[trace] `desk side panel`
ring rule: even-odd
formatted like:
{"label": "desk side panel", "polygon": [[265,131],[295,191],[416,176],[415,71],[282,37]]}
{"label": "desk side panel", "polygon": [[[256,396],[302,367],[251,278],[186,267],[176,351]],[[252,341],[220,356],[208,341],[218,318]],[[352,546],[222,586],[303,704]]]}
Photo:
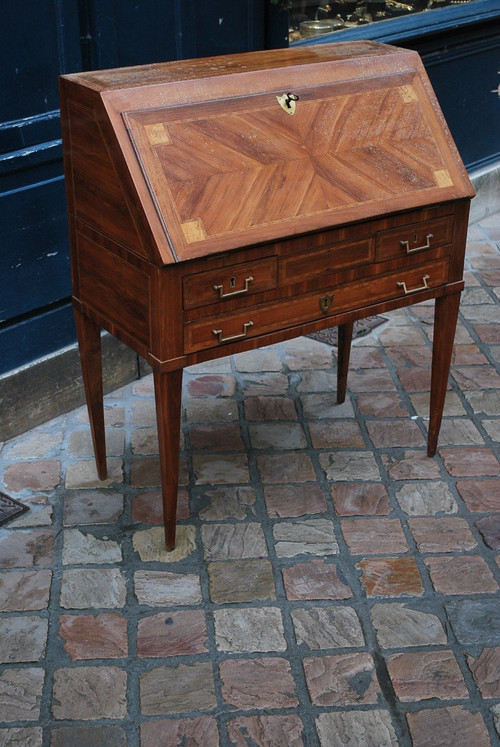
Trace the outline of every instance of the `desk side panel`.
{"label": "desk side panel", "polygon": [[75,232],[74,221],[81,220],[139,256],[154,261],[156,254],[154,242],[142,213],[135,189],[109,123],[107,114],[98,96],[81,87],[61,78],[60,83],[61,112],[67,196],[71,245],[75,243]]}
{"label": "desk side panel", "polygon": [[125,256],[120,256],[112,245],[103,237],[89,236],[77,231],[76,238],[75,260],[78,270],[78,283],[74,290],[75,302],[101,325],[139,353],[144,355],[150,350],[150,277],[147,271],[148,265],[142,268],[133,263]]}

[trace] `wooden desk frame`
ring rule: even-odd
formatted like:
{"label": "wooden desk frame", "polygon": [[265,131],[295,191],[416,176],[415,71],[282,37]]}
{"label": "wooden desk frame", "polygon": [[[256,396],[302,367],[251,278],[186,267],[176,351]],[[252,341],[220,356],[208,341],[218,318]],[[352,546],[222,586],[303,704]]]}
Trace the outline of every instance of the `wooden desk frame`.
{"label": "wooden desk frame", "polygon": [[[157,364],[154,368],[154,380],[165,531],[165,542],[167,549],[172,550],[175,546],[181,416],[182,380],[183,369],[179,368],[164,372]],[[431,378],[430,412],[427,447],[427,456],[432,457],[436,452],[446,393],[461,293],[461,284],[457,284],[449,294],[436,297]],[[100,325],[79,310],[79,304],[75,302],[75,315],[84,384],[98,475],[101,480],[106,480],[107,474],[102,375]],[[350,354],[354,320],[361,319],[369,315],[383,313],[395,307],[385,304],[379,304],[369,310],[361,310],[349,314],[349,321],[338,324],[337,404],[345,402]],[[247,344],[238,346],[233,343],[230,348],[232,354],[249,349]],[[279,339],[288,339],[295,336],[284,330]],[[425,299],[417,296],[411,300],[415,303]],[[335,323],[336,319],[329,319],[328,327]]]}
{"label": "wooden desk frame", "polygon": [[[171,550],[175,543],[182,377],[183,367],[267,345],[332,326],[339,327],[337,401],[344,402],[353,329],[356,320],[435,298],[428,455],[436,454],[461,293],[469,204],[474,193],[417,54],[370,42],[296,48],[61,77],[61,109],[72,259],[73,297],[84,384],[99,478],[107,477],[100,339],[101,327],[115,335],[151,363],[154,373],[166,545]],[[278,92],[297,90],[293,118],[282,108]]]}

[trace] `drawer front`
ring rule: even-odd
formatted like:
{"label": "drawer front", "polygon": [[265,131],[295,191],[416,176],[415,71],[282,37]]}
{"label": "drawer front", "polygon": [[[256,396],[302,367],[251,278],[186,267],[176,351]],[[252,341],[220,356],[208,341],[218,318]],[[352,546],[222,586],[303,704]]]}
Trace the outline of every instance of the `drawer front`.
{"label": "drawer front", "polygon": [[421,223],[408,225],[377,233],[376,238],[376,247],[375,251],[376,261],[381,261],[395,257],[417,255],[423,252],[448,245],[453,241],[453,228],[454,216],[452,215]]}
{"label": "drawer front", "polygon": [[446,282],[448,273],[448,260],[444,259],[409,268],[404,268],[386,275],[337,287],[326,287],[321,291],[259,306],[199,321],[186,323],[184,327],[184,350],[186,354],[291,327],[378,302],[398,298],[411,297],[418,292],[439,287]]}
{"label": "drawer front", "polygon": [[313,251],[300,253],[294,256],[286,256],[280,259],[280,281],[293,283],[316,277],[332,271],[353,267],[372,261],[372,243],[369,239],[356,242],[326,247],[318,247]]}
{"label": "drawer front", "polygon": [[276,256],[262,259],[186,276],[183,280],[183,301],[184,309],[190,309],[244,296],[250,296],[259,292],[275,288],[277,284],[277,261]]}

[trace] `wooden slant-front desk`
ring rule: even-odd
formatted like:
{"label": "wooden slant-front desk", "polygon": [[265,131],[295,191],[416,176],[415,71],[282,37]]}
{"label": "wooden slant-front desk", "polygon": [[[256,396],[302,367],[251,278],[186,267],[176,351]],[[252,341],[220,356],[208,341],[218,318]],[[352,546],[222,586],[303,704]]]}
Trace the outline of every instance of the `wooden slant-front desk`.
{"label": "wooden slant-front desk", "polygon": [[417,53],[370,42],[312,46],[62,76],[61,102],[73,273],[74,303],[83,373],[99,477],[106,476],[100,341],[100,328],[105,328],[147,359],[154,373],[167,549],[174,547],[175,535],[182,370],[186,365],[270,344],[329,326],[339,325],[338,402],[344,399],[353,321],[429,299],[436,298],[428,453],[434,455],[442,414],[460,295],[469,204],[473,192]]}

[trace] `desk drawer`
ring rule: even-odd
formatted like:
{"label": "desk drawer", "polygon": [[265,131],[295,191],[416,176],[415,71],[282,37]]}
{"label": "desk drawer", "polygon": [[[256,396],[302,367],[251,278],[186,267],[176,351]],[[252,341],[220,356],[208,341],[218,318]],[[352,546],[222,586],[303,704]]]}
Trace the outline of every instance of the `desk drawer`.
{"label": "desk drawer", "polygon": [[298,254],[281,257],[280,262],[280,282],[297,283],[309,278],[313,278],[327,273],[368,263],[373,260],[371,238],[360,241],[323,247],[318,247],[312,251],[302,252]]}
{"label": "desk drawer", "polygon": [[260,305],[235,312],[212,317],[203,320],[186,323],[184,327],[184,350],[186,354],[283,329],[289,328],[347,311],[386,300],[405,297],[443,285],[447,281],[448,269],[448,260],[444,259],[409,268],[404,268],[381,277],[377,276],[369,279],[342,286],[325,286],[321,291]]}
{"label": "desk drawer", "polygon": [[184,309],[189,309],[207,305],[234,298],[251,295],[275,288],[277,284],[277,260],[275,256],[247,262],[186,276],[183,280],[183,301]]}
{"label": "desk drawer", "polygon": [[417,254],[450,244],[453,239],[453,230],[454,216],[450,215],[425,222],[407,225],[377,233],[376,238],[376,247],[375,251],[376,261],[383,261],[390,258]]}

